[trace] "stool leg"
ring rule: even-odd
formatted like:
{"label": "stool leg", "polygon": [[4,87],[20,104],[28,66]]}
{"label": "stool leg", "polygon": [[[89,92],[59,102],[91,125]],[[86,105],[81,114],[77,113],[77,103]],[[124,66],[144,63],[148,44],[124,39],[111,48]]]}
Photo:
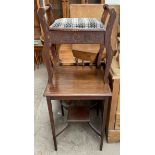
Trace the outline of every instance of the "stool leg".
{"label": "stool leg", "polygon": [[49,56],[49,52],[51,45],[52,44],[45,41],[44,44],[42,52],[42,55],[44,63],[46,66],[46,67],[48,74],[48,81],[51,85],[53,82],[52,83],[53,74],[53,64],[52,64]]}
{"label": "stool leg", "polygon": [[51,44],[51,50],[50,50],[53,57],[53,62],[54,60],[56,66],[57,65],[60,63],[59,56],[58,52],[56,50],[56,46],[53,44]]}
{"label": "stool leg", "polygon": [[110,45],[109,45],[106,50],[107,50],[106,53],[106,64],[104,76],[104,81],[105,83],[109,83],[109,78],[108,80],[109,72],[110,68],[113,56],[113,51]]}
{"label": "stool leg", "polygon": [[103,140],[105,131],[106,121],[107,115],[108,101],[108,96],[105,100],[104,102],[103,100],[102,107],[103,111],[102,116],[102,123],[101,132],[101,136],[100,149],[102,152],[103,144]]}
{"label": "stool leg", "polygon": [[97,68],[99,68],[101,64],[102,54],[103,56],[104,45],[100,44],[100,47],[97,58]]}
{"label": "stool leg", "polygon": [[51,99],[48,97],[46,97],[48,108],[50,119],[52,132],[54,144],[55,149],[57,152],[57,145],[55,132],[55,128],[54,124],[53,113],[52,108]]}

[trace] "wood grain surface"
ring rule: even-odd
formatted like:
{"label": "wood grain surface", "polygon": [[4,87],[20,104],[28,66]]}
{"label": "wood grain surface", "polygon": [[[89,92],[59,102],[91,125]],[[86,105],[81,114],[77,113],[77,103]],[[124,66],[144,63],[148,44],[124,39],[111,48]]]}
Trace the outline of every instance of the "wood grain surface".
{"label": "wood grain surface", "polygon": [[89,122],[90,121],[89,112],[89,107],[87,106],[71,106],[70,108],[69,106],[68,112],[68,116],[67,121],[70,122]]}
{"label": "wood grain surface", "polygon": [[86,98],[103,99],[104,99],[105,96],[111,96],[111,91],[108,84],[104,84],[103,78],[104,76],[104,71],[96,69],[95,67],[85,66],[86,67],[80,66],[62,66],[55,69],[53,80],[53,86],[49,84],[48,84],[44,94],[46,96],[50,96],[55,99],[66,98],[70,96],[70,98],[81,97]]}

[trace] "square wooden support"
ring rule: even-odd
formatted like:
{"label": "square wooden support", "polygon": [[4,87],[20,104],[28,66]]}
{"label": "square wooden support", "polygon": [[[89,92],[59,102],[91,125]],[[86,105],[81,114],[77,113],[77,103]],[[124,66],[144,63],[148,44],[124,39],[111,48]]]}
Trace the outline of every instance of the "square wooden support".
{"label": "square wooden support", "polygon": [[110,80],[112,92],[111,105],[109,108],[109,118],[107,124],[107,140],[109,143],[118,142],[120,141],[120,99],[119,101],[120,95],[119,97],[120,91],[120,70],[119,65],[116,59],[116,56],[114,56],[113,59],[111,66],[110,76]]}

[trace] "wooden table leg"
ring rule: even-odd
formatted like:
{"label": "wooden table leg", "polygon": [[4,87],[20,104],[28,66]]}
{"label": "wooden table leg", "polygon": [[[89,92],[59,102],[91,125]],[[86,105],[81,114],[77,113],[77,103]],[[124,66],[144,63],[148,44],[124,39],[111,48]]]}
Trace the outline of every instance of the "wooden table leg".
{"label": "wooden table leg", "polygon": [[102,116],[102,123],[101,132],[101,136],[100,149],[102,152],[103,144],[103,140],[105,131],[106,121],[107,115],[108,101],[108,96],[105,100],[104,102],[103,100],[102,107],[103,111]]}
{"label": "wooden table leg", "polygon": [[50,97],[46,97],[48,108],[50,119],[52,132],[54,144],[55,149],[57,152],[57,145],[56,138],[55,129],[53,115],[52,106]]}

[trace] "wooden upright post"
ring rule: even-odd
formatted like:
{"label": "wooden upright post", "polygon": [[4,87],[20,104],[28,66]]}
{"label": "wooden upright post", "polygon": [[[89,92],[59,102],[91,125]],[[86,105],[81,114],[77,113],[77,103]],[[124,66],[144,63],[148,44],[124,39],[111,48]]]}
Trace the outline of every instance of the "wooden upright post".
{"label": "wooden upright post", "polygon": [[70,15],[69,6],[69,0],[66,0],[66,16],[68,19]]}
{"label": "wooden upright post", "polygon": [[88,0],[81,0],[81,4],[85,4],[88,3]]}
{"label": "wooden upright post", "polygon": [[69,0],[62,0],[62,6],[63,18],[68,18],[69,16]]}
{"label": "wooden upright post", "polygon": [[81,0],[81,4],[85,4],[85,0]]}
{"label": "wooden upright post", "polygon": [[63,18],[67,17],[66,16],[66,11],[65,4],[65,0],[62,0],[62,8]]}
{"label": "wooden upright post", "polygon": [[105,0],[101,0],[100,4],[101,2],[101,4],[105,4]]}

